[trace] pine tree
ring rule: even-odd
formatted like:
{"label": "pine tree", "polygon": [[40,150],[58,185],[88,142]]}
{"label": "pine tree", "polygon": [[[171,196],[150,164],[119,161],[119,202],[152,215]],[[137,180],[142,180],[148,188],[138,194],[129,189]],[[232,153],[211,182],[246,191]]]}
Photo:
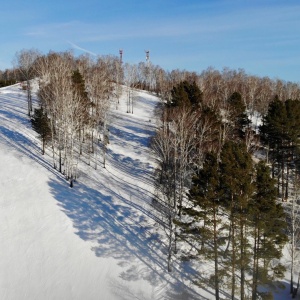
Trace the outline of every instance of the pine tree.
{"label": "pine tree", "polygon": [[183,107],[183,106],[187,107],[191,106],[196,109],[197,108],[201,105],[202,99],[202,94],[199,88],[195,82],[194,81],[191,85],[188,81],[184,81],[174,86],[171,92],[171,101],[168,106],[177,107]]}
{"label": "pine tree", "polygon": [[236,281],[236,272],[240,270],[240,298],[245,300],[245,280],[246,270],[249,264],[249,253],[250,249],[246,232],[249,225],[249,221],[247,217],[249,200],[253,192],[252,175],[253,177],[253,163],[250,154],[247,152],[245,144],[229,141],[224,144],[221,153],[220,175],[222,196],[225,202],[225,208],[227,209],[230,222],[229,233],[229,239],[226,254],[227,254],[229,267],[231,271],[231,285],[231,296],[234,300],[238,284]]}
{"label": "pine tree", "polygon": [[300,101],[294,100],[288,100],[284,102],[280,101],[276,96],[269,106],[268,112],[263,119],[263,124],[260,128],[263,142],[270,147],[271,158],[273,162],[272,174],[275,175],[275,165],[277,162],[278,168],[278,179],[278,193],[279,195],[280,179],[281,181],[281,196],[283,200],[288,198],[288,193],[289,173],[291,164],[297,159],[298,136],[300,135]]}
{"label": "pine tree", "polygon": [[193,108],[197,108],[201,105],[202,101],[202,93],[199,88],[195,81],[194,80],[192,84],[185,82],[186,86],[185,89],[188,95],[189,100]]}
{"label": "pine tree", "polygon": [[46,143],[50,140],[51,136],[51,131],[50,126],[49,119],[44,111],[42,107],[34,110],[34,114],[31,120],[33,129],[38,133],[42,141],[42,153],[44,156],[45,151],[45,147]]}
{"label": "pine tree", "polygon": [[171,92],[171,97],[172,97],[171,101],[170,106],[176,107],[181,106],[189,106],[190,104],[189,98],[185,88],[185,86],[184,82],[182,82],[176,86],[174,86]]}
{"label": "pine tree", "polygon": [[[268,113],[264,116],[263,120],[263,124],[260,128],[260,132],[262,137],[262,141],[270,148],[270,157],[273,162],[272,167],[272,175],[274,178],[275,170],[275,163],[281,164],[281,173],[283,178],[284,154],[283,150],[284,148],[286,133],[287,118],[286,109],[284,103],[277,98],[279,97],[275,97],[275,99],[271,102],[269,106]],[[278,179],[278,195],[279,193],[279,177]],[[283,199],[283,193],[282,196]]]}
{"label": "pine tree", "polygon": [[265,163],[261,161],[256,165],[256,178],[255,183],[256,191],[250,203],[250,213],[253,230],[253,251],[252,282],[252,300],[258,299],[263,293],[258,291],[258,286],[267,286],[272,284],[276,278],[281,278],[283,275],[284,269],[281,264],[270,265],[273,259],[279,259],[282,255],[282,249],[287,240],[287,237],[285,233],[286,227],[284,211],[281,205],[276,203],[276,193],[275,180],[270,177],[270,171],[268,167]]}
{"label": "pine tree", "polygon": [[207,154],[204,161],[203,167],[193,178],[193,184],[189,194],[189,199],[192,207],[184,208],[184,213],[193,219],[186,226],[185,234],[188,234],[198,241],[202,246],[201,252],[205,254],[205,257],[213,261],[214,263],[214,272],[211,277],[215,292],[215,299],[218,300],[220,299],[219,293],[220,285],[222,278],[219,262],[221,252],[220,247],[223,243],[221,240],[224,234],[222,230],[222,219],[220,215],[221,200],[220,197],[220,188],[219,165],[215,154]]}
{"label": "pine tree", "polygon": [[229,97],[228,101],[229,107],[229,116],[232,127],[232,137],[235,138],[239,138],[243,139],[245,135],[245,130],[247,126],[251,123],[246,113],[246,106],[243,101],[242,98],[241,94],[237,92],[235,92]]}

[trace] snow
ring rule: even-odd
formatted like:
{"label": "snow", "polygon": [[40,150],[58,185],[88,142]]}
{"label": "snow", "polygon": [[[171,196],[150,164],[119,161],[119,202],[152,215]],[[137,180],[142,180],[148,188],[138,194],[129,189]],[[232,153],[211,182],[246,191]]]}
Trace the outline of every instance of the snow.
{"label": "snow", "polygon": [[186,291],[196,295],[194,291],[176,278],[177,273],[170,274],[166,271],[165,248],[159,236],[158,216],[151,206],[154,191],[153,184],[154,160],[148,148],[149,141],[154,132],[153,110],[159,99],[152,95],[142,92],[135,92],[135,105],[133,114],[126,113],[126,98],[121,99],[118,109],[112,112],[110,128],[110,140],[105,170],[99,163],[98,170],[83,163],[79,165],[79,177],[72,190],[68,187],[68,183],[61,174],[52,168],[50,153],[42,157],[39,141],[28,120],[26,94],[18,85],[0,89],[0,220],[0,299],[185,299]]}
{"label": "snow", "polygon": [[[125,92],[116,111],[114,103],[110,120],[109,141],[106,168],[99,164],[97,170],[84,163],[79,163],[79,177],[73,188],[69,188],[68,183],[60,173],[52,167],[50,152],[42,156],[37,134],[32,130],[27,114],[27,104],[26,95],[19,85],[0,89],[0,278],[0,299],[100,299],[104,300],[133,299],[214,299],[213,291],[207,288],[197,289],[192,282],[193,276],[201,276],[190,265],[177,262],[173,263],[173,272],[167,273],[166,252],[159,212],[151,206],[155,191],[153,181],[155,161],[148,146],[155,129],[154,108],[160,100],[151,94],[140,91],[135,92],[134,114],[126,113],[126,105]],[[205,272],[206,265],[202,263],[202,269],[198,272]],[[220,296],[226,298],[226,292]],[[286,299],[286,292],[282,299]]]}

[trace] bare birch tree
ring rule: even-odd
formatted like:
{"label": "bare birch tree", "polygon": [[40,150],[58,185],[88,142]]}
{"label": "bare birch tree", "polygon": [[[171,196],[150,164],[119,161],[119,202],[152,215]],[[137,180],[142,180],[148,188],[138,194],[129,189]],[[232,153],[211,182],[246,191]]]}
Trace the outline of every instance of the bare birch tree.
{"label": "bare birch tree", "polygon": [[31,112],[33,111],[32,104],[32,97],[31,84],[30,80],[34,78],[35,74],[34,70],[35,72],[34,64],[37,59],[41,55],[39,51],[35,49],[28,49],[30,50],[23,49],[16,53],[13,62],[14,66],[20,71],[21,75],[21,76],[26,82],[27,99],[28,103],[28,115],[30,116]]}
{"label": "bare birch tree", "polygon": [[[94,143],[100,139],[102,140],[102,146],[105,151],[103,151],[103,162],[105,166],[105,156],[104,156],[108,142],[107,130],[108,122],[107,118],[111,103],[110,99],[113,91],[112,83],[106,63],[100,57],[97,62],[91,69],[88,76],[86,78],[87,89],[89,98],[91,102],[90,120],[91,134],[91,152],[94,153],[95,159],[95,170],[97,167],[97,147],[94,147]],[[102,134],[102,139],[101,139],[100,135]]]}
{"label": "bare birch tree", "polygon": [[175,232],[173,220],[175,216],[174,202],[173,191],[174,193],[173,185],[174,181],[173,160],[173,148],[172,144],[173,138],[173,134],[170,130],[169,126],[169,119],[167,111],[163,111],[162,114],[161,121],[159,124],[159,129],[153,139],[152,144],[152,148],[155,153],[160,167],[158,180],[157,187],[159,198],[164,204],[162,205],[166,207],[165,216],[167,220],[167,225],[164,229],[167,237],[168,242],[167,267],[169,273],[172,269],[172,257],[174,245],[175,237]]}
{"label": "bare birch tree", "polygon": [[134,103],[134,88],[138,81],[137,80],[137,66],[135,65],[131,65],[127,63],[124,66],[124,82],[126,86],[127,92],[127,107],[126,112],[129,113],[133,113]]}

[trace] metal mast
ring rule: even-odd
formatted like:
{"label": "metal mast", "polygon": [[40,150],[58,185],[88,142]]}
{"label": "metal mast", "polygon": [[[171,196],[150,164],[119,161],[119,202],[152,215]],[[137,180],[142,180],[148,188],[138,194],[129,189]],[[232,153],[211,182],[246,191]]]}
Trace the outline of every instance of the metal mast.
{"label": "metal mast", "polygon": [[123,50],[121,49],[119,51],[120,57],[120,61],[121,65],[123,61],[122,59],[123,55]]}
{"label": "metal mast", "polygon": [[150,66],[150,52],[149,50],[145,50],[146,56],[146,83],[147,89],[150,89],[151,85],[151,81],[150,83],[151,76],[150,71],[151,73]]}
{"label": "metal mast", "polygon": [[145,50],[146,56],[146,60],[148,66],[150,62],[150,51],[149,50]]}

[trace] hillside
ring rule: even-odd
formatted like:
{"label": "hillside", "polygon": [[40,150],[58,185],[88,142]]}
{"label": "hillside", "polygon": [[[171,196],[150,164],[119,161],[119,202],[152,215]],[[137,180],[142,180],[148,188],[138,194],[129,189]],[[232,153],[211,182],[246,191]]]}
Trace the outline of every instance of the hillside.
{"label": "hillside", "polygon": [[110,122],[110,142],[105,170],[100,164],[97,170],[82,163],[79,167],[79,177],[72,190],[68,187],[68,183],[60,173],[52,167],[49,153],[42,156],[37,135],[32,129],[26,112],[27,106],[26,95],[18,85],[0,89],[0,183],[1,187],[0,208],[1,245],[0,266],[0,299],[181,299],[175,274],[170,275],[166,273],[164,248],[157,232],[159,228],[151,203],[153,188],[153,175],[154,161],[148,149],[149,140],[154,131],[153,111],[158,99],[146,93],[140,92],[136,94],[135,114],[127,114],[125,110],[126,104],[122,99],[118,109],[113,112]]}
{"label": "hillside", "polygon": [[[196,289],[191,281],[193,276],[199,276],[191,266],[175,262],[172,274],[166,271],[166,248],[160,213],[151,206],[154,193],[154,175],[155,161],[148,146],[155,129],[154,109],[159,99],[143,91],[136,91],[135,96],[134,114],[126,113],[125,94],[117,110],[113,109],[110,117],[109,140],[106,168],[99,164],[97,170],[83,162],[79,163],[79,177],[73,188],[69,188],[68,183],[60,173],[52,167],[50,153],[41,156],[40,142],[32,129],[27,114],[27,104],[26,95],[19,85],[0,89],[0,215],[0,299],[129,299],[214,299],[213,292],[208,289]],[[288,299],[288,294],[285,290],[283,294],[278,294],[276,299]],[[208,267],[202,264],[202,272]],[[220,296],[226,300],[226,292]]]}

